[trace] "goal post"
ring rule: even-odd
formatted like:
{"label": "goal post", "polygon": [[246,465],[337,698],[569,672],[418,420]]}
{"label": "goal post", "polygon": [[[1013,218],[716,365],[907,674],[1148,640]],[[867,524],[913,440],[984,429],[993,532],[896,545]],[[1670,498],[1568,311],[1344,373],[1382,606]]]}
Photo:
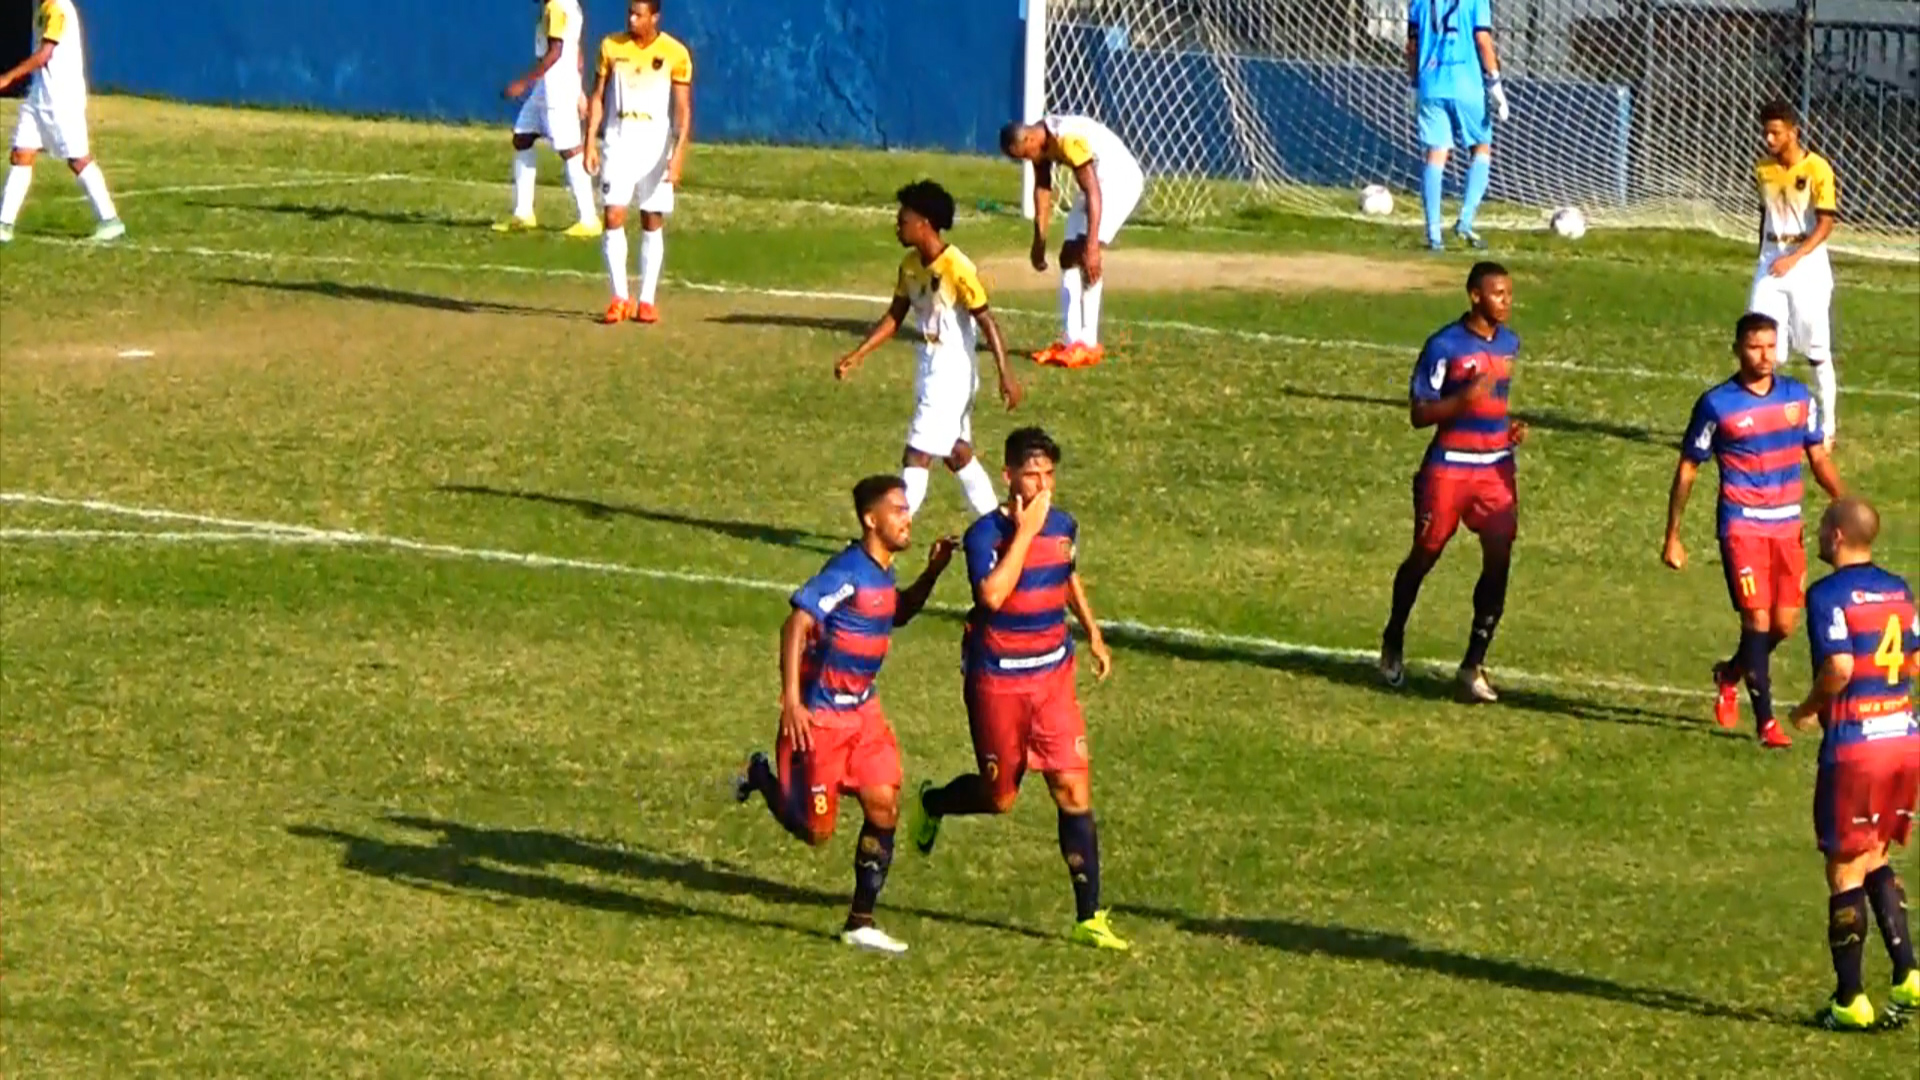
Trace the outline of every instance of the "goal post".
{"label": "goal post", "polygon": [[[1492,184],[1482,221],[1492,228],[1538,228],[1557,206],[1576,206],[1597,226],[1658,226],[1703,229],[1742,239],[1753,236],[1756,216],[1751,167],[1760,151],[1757,114],[1762,102],[1779,97],[1801,110],[1806,144],[1834,161],[1845,222],[1835,247],[1882,258],[1920,259],[1920,4],[1904,0],[1492,0],[1496,41],[1513,115],[1495,128]],[[1133,149],[1149,176],[1143,215],[1182,222],[1259,206],[1320,214],[1356,214],[1358,188],[1379,182],[1401,193],[1402,220],[1417,215],[1421,162],[1405,65],[1407,0],[1025,0],[1024,114],[1082,113],[1103,121]],[[1449,172],[1448,196],[1460,193],[1467,155],[1455,153]],[[1022,200],[1031,215],[1031,177]]]}

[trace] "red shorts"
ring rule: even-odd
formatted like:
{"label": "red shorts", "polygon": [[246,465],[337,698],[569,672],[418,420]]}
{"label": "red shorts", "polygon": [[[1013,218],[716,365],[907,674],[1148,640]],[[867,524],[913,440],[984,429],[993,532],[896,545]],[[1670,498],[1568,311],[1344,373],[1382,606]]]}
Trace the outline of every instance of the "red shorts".
{"label": "red shorts", "polygon": [[834,726],[814,725],[810,731],[810,748],[798,753],[784,734],[776,739],[776,767],[790,822],[808,821],[815,832],[830,832],[837,815],[840,795],[868,788],[899,787],[903,777],[896,738],[875,697],[860,706],[834,715]]}
{"label": "red shorts", "polygon": [[1907,746],[1863,754],[1857,758],[1821,766],[1817,777],[1813,809],[1815,830],[1820,850],[1831,856],[1853,856],[1880,849],[1888,844],[1906,844],[1913,829],[1916,806],[1920,801],[1920,740],[1902,740]]}
{"label": "red shorts", "polygon": [[1736,611],[1769,611],[1778,608],[1803,608],[1805,599],[1806,552],[1800,535],[1796,532],[1785,536],[1733,534],[1721,538],[1720,543],[1724,571],[1731,600]]}
{"label": "red shorts", "polygon": [[1482,537],[1512,539],[1517,531],[1517,489],[1513,465],[1510,460],[1496,467],[1468,470],[1421,469],[1414,478],[1413,489],[1416,546],[1435,553],[1443,550],[1461,524]]}
{"label": "red shorts", "polygon": [[1085,772],[1090,766],[1084,718],[1077,700],[1074,661],[1070,660],[1048,673],[1019,679],[967,677],[965,691],[969,724],[979,772],[994,787],[1005,794],[1017,789],[1028,768],[1054,773]]}

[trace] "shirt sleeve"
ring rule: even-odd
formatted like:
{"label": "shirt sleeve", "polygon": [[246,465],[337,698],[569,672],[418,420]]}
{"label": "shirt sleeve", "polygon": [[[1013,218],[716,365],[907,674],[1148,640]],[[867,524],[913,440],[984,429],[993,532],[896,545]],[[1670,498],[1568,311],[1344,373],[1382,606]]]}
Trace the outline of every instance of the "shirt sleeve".
{"label": "shirt sleeve", "polygon": [[1431,402],[1440,400],[1447,372],[1448,358],[1443,350],[1431,339],[1423,348],[1417,360],[1410,382],[1410,396],[1413,401]]}
{"label": "shirt sleeve", "polygon": [[976,268],[970,264],[962,263],[954,268],[952,279],[956,298],[966,311],[977,312],[988,306],[988,295]]}
{"label": "shirt sleeve", "polygon": [[1703,395],[1696,402],[1683,437],[1681,451],[1686,459],[1696,464],[1703,464],[1712,457],[1717,426],[1717,417],[1707,397]]}
{"label": "shirt sleeve", "polygon": [[1472,27],[1475,32],[1484,31],[1490,32],[1494,29],[1490,0],[1473,0],[1472,9]]}
{"label": "shirt sleeve", "polygon": [[596,67],[596,79],[606,79],[613,67],[611,39],[603,39],[600,45]]}
{"label": "shirt sleeve", "polygon": [[45,24],[42,30],[42,41],[56,44],[63,39],[67,28],[66,12],[57,5],[50,5],[46,8]]}
{"label": "shirt sleeve", "polygon": [[1810,393],[1804,393],[1805,399],[1806,421],[1804,426],[1802,439],[1804,448],[1824,444],[1828,419],[1821,414],[1820,406]]}
{"label": "shirt sleeve", "polygon": [[683,85],[690,85],[693,78],[693,67],[690,52],[682,45],[678,49],[670,70],[670,76],[673,83]]}
{"label": "shirt sleeve", "polygon": [[543,21],[546,36],[550,39],[563,39],[567,33],[567,16],[564,7],[555,0],[549,0],[545,5]]}
{"label": "shirt sleeve", "polygon": [[1817,212],[1838,213],[1837,196],[1837,178],[1830,164],[1822,159],[1811,180],[1811,206]]}
{"label": "shirt sleeve", "polygon": [[997,547],[998,533],[996,522],[989,518],[978,522],[966,532],[963,542],[970,584],[977,586],[991,573],[997,563],[998,555]]}
{"label": "shirt sleeve", "polygon": [[1845,607],[1835,599],[1846,595],[1838,590],[1819,590],[1810,592],[1807,624],[1813,668],[1817,674],[1830,657],[1841,654],[1852,654],[1851,632],[1847,622]]}
{"label": "shirt sleeve", "polygon": [[805,610],[817,620],[824,622],[841,603],[854,594],[856,585],[849,576],[830,565],[817,574],[792,594],[789,601],[794,608]]}
{"label": "shirt sleeve", "polygon": [[896,275],[896,281],[893,293],[894,299],[910,299],[911,295],[905,263],[898,268]]}

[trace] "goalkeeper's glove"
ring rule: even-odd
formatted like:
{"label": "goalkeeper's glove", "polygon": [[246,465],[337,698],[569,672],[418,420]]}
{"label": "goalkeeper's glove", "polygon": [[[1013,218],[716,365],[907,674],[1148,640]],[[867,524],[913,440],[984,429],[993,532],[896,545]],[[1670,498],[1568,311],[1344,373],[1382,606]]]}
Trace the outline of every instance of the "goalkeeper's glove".
{"label": "goalkeeper's glove", "polygon": [[1489,101],[1492,105],[1495,117],[1499,122],[1506,122],[1511,114],[1506,94],[1499,75],[1496,73],[1489,76],[1486,83],[1486,91]]}

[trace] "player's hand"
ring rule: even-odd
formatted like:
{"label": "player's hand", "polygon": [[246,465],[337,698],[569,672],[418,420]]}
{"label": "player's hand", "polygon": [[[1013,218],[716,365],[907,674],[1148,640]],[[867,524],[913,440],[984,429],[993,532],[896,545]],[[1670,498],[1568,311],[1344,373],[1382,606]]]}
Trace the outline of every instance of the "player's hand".
{"label": "player's hand", "polygon": [[1024,397],[1023,389],[1016,379],[1009,373],[1001,375],[999,381],[999,392],[1001,399],[1009,411],[1015,410]]}
{"label": "player's hand", "polygon": [[1674,570],[1683,570],[1687,561],[1687,552],[1683,543],[1678,536],[1669,536],[1665,541],[1662,558],[1665,565]]}
{"label": "player's hand", "polygon": [[1026,533],[1030,537],[1037,535],[1044,526],[1051,508],[1052,491],[1043,491],[1029,502],[1016,496],[1013,502],[1013,515],[1018,531]]}
{"label": "player's hand", "polygon": [[856,353],[850,353],[839,360],[835,365],[834,374],[836,381],[845,381],[860,364],[862,358]]}
{"label": "player's hand", "polygon": [[1484,371],[1479,374],[1469,383],[1464,392],[1467,402],[1477,402],[1483,400],[1492,393],[1496,382],[1494,375],[1491,371]]}
{"label": "player's hand", "polygon": [[1030,261],[1034,270],[1038,272],[1045,272],[1048,268],[1046,240],[1043,236],[1036,235],[1032,243],[1030,253]]}
{"label": "player's hand", "polygon": [[1802,702],[1791,714],[1790,721],[1798,729],[1804,731],[1815,731],[1820,725],[1818,709],[1810,708],[1808,702]]}
{"label": "player's hand", "polygon": [[1088,650],[1094,660],[1094,673],[1097,681],[1105,681],[1112,672],[1112,655],[1102,636],[1096,631],[1089,635]]}
{"label": "player's hand", "polygon": [[1506,122],[1510,116],[1510,110],[1508,100],[1503,85],[1497,75],[1487,82],[1486,89],[1488,100],[1494,107],[1495,119],[1500,122]]}
{"label": "player's hand", "polygon": [[943,573],[950,564],[957,548],[959,541],[957,537],[950,535],[944,535],[935,540],[930,547],[927,566],[929,571],[935,574]]}
{"label": "player's hand", "polygon": [[1526,440],[1530,430],[1529,426],[1526,422],[1515,420],[1510,423],[1510,446],[1516,448],[1522,445]]}
{"label": "player's hand", "polygon": [[582,93],[577,102],[577,113],[580,120],[584,123],[588,118],[590,114],[590,105],[588,97]]}
{"label": "player's hand", "polygon": [[681,158],[677,156],[670,159],[666,172],[665,181],[670,187],[677,189],[679,185],[683,167]]}
{"label": "player's hand", "polygon": [[530,88],[529,80],[521,79],[509,84],[503,92],[503,97],[510,100],[520,98],[526,95]]}
{"label": "player's hand", "polygon": [[1776,278],[1785,276],[1792,271],[1799,261],[1800,257],[1797,252],[1790,252],[1775,259],[1769,268],[1769,275]]}
{"label": "player's hand", "polygon": [[1100,281],[1102,274],[1102,261],[1101,246],[1096,242],[1090,240],[1085,249],[1082,256],[1082,265],[1084,281],[1087,286],[1095,285]]}
{"label": "player's hand", "polygon": [[587,173],[595,176],[599,174],[602,162],[599,147],[590,141],[584,151],[584,166]]}
{"label": "player's hand", "polygon": [[780,723],[781,734],[796,751],[807,751],[810,747],[811,714],[799,701],[785,701],[782,706]]}

